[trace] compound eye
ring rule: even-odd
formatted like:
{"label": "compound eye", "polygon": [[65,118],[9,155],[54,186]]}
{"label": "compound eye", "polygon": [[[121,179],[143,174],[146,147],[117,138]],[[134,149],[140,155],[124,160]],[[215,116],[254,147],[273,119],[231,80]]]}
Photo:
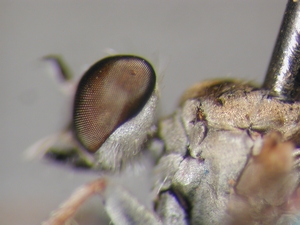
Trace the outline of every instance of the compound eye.
{"label": "compound eye", "polygon": [[155,73],[151,65],[144,59],[134,56],[113,56],[101,60],[93,65],[84,75],[80,81],[76,92],[73,113],[73,126],[76,137],[83,147],[90,152],[96,152],[110,135],[122,124],[137,114],[144,106],[150,97],[155,87],[156,78]]}

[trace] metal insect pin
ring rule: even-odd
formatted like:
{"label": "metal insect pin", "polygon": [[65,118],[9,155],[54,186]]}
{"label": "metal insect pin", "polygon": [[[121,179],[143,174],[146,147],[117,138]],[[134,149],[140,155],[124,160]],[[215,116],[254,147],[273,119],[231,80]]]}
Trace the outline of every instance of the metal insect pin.
{"label": "metal insect pin", "polygon": [[[217,225],[252,224],[277,225],[300,224],[300,173],[300,148],[300,80],[299,76],[300,60],[300,2],[289,0],[286,9],[264,84],[260,89],[247,82],[232,80],[216,80],[199,83],[187,90],[180,102],[179,108],[170,116],[159,121],[157,129],[153,130],[155,109],[158,101],[158,94],[154,69],[145,59],[128,55],[108,57],[94,64],[83,76],[77,87],[74,103],[72,125],[54,140],[63,143],[62,148],[53,141],[43,142],[43,148],[45,155],[54,159],[64,161],[78,167],[87,167],[101,171],[119,171],[140,152],[152,149],[144,143],[157,142],[164,146],[153,170],[157,176],[154,185],[157,194],[153,209],[147,209],[121,187],[110,184],[109,179],[101,178],[80,188],[43,224],[48,225],[61,225],[69,221],[86,199],[98,193],[103,199],[105,209],[115,225],[164,224],[190,225],[195,224]],[[54,57],[49,57],[61,68],[63,64]]]}

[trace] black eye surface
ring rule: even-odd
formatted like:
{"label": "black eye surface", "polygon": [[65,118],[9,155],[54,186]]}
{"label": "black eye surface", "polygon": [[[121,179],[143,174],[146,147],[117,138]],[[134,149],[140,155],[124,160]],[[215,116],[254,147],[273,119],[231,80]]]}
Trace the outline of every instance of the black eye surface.
{"label": "black eye surface", "polygon": [[73,126],[75,134],[78,140],[86,150],[93,152],[97,151],[114,130],[129,119],[136,115],[143,107],[150,97],[155,87],[156,78],[154,70],[150,64],[142,58],[134,56],[113,56],[101,60],[94,64],[84,75],[79,83],[76,93],[73,112]]}

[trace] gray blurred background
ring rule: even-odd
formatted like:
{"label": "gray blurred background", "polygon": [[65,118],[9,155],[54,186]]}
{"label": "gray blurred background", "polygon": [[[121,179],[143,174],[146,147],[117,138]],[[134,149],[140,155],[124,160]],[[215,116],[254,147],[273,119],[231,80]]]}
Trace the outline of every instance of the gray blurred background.
{"label": "gray blurred background", "polygon": [[[35,0],[27,1],[0,1],[0,141],[1,145],[0,168],[0,225],[35,225],[46,219],[51,212],[79,186],[97,177],[98,174],[72,170],[41,161],[29,161],[24,159],[24,150],[40,139],[58,131],[66,125],[71,103],[60,91],[55,81],[48,76],[49,64],[40,60],[42,56],[52,53],[62,54],[78,78],[85,68],[101,58],[107,56],[108,49],[112,49],[118,53],[135,54],[146,58],[152,62],[158,74],[161,93],[159,116],[166,115],[172,112],[176,106],[178,98],[186,88],[195,82],[210,78],[231,77],[241,78],[261,83],[267,67],[286,4],[284,0],[274,0],[262,1],[258,0],[190,1],[163,1],[159,0],[147,1],[132,0],[122,1],[88,1],[60,0],[44,1]],[[78,218],[79,224],[98,224],[102,216],[100,198],[96,197],[81,208]],[[123,179],[131,191],[147,204],[146,192],[148,192],[146,170],[135,176],[128,175]],[[134,186],[139,178],[138,187]]]}

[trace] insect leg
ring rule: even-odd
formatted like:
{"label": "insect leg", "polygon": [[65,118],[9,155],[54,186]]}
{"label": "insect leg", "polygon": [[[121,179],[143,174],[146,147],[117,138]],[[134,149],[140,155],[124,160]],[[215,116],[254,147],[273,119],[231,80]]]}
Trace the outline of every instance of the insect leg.
{"label": "insect leg", "polygon": [[83,186],[76,190],[73,194],[67,201],[63,203],[59,209],[54,212],[53,213],[50,219],[42,223],[42,225],[63,225],[69,221],[75,214],[80,206],[88,199],[92,196],[96,194],[101,194],[105,190],[106,184],[106,180],[102,178],[94,181]]}
{"label": "insect leg", "polygon": [[59,209],[52,213],[52,215],[49,220],[45,221],[42,225],[63,225],[70,221],[76,213],[81,205],[87,200],[94,195],[100,195],[106,210],[114,225],[162,225],[161,221],[155,214],[140,203],[124,189],[116,185],[109,183],[106,179],[102,178],[91,182],[81,187],[75,191],[67,201],[63,203]]}
{"label": "insect leg", "polygon": [[134,197],[130,194],[123,188],[119,186],[115,186],[107,189],[103,197],[104,199],[104,205],[108,214],[112,221],[116,225],[161,225],[163,224],[159,217],[152,211],[148,209],[143,205]]}
{"label": "insect leg", "polygon": [[188,223],[187,216],[185,211],[180,204],[176,197],[172,192],[168,191],[161,193],[160,196],[159,202],[157,206],[157,211],[161,218],[162,218],[163,222],[164,225],[174,225],[172,224],[181,225],[188,225]]}

